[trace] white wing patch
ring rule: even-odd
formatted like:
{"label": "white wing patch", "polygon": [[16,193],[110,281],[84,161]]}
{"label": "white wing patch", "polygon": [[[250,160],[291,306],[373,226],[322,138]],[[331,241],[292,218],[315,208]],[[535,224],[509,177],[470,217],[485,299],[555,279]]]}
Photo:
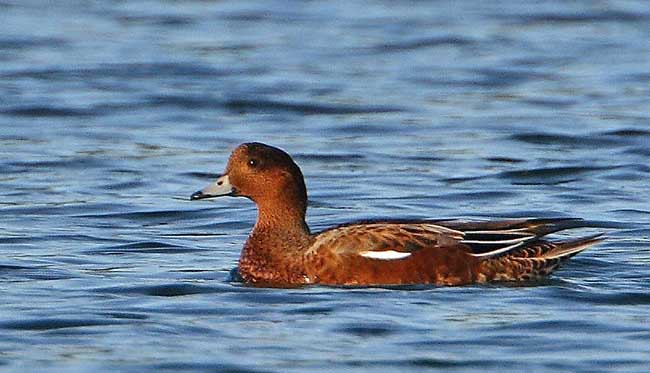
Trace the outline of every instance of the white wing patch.
{"label": "white wing patch", "polygon": [[405,252],[400,252],[392,250],[385,251],[364,251],[359,253],[360,256],[372,259],[385,260],[393,260],[402,259],[407,257],[411,255],[411,253]]}

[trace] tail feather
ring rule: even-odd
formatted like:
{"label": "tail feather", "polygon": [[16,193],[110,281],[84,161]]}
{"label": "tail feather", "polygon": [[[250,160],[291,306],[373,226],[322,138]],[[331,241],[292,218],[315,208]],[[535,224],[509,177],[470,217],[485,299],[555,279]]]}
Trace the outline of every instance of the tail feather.
{"label": "tail feather", "polygon": [[567,259],[575,255],[589,247],[599,242],[603,241],[604,238],[602,233],[573,240],[556,243],[554,248],[544,253],[543,258],[548,259],[554,259],[556,258]]}
{"label": "tail feather", "polygon": [[459,242],[467,247],[469,254],[478,260],[477,282],[496,281],[511,281],[537,279],[549,274],[557,268],[568,259],[603,239],[601,234],[563,241],[549,241],[544,236],[568,229],[583,228],[609,227],[603,223],[573,218],[560,218],[542,219],[514,219],[498,221],[481,222],[453,221],[438,221],[439,225],[462,232],[462,238]]}
{"label": "tail feather", "polygon": [[603,240],[602,234],[599,234],[568,241],[554,242],[540,240],[527,247],[514,250],[508,254],[485,258],[479,264],[479,282],[496,281],[516,281],[538,279],[548,275],[558,268],[562,263],[590,246]]}

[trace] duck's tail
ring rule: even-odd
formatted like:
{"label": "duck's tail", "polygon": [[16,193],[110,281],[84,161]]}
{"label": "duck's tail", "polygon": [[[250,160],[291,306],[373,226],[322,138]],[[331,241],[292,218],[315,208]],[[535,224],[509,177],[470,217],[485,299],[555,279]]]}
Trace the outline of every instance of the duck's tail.
{"label": "duck's tail", "polygon": [[480,259],[478,273],[478,282],[501,281],[522,281],[539,279],[549,274],[559,267],[563,262],[594,244],[603,240],[602,234],[598,234],[573,240],[553,242],[542,240],[535,241],[525,247],[505,252],[495,256],[485,256]]}

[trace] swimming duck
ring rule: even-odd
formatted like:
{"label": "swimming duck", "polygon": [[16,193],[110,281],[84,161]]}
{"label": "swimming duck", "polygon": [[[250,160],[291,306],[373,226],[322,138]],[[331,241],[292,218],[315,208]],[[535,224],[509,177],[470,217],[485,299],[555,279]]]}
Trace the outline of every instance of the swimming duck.
{"label": "swimming duck", "polygon": [[307,206],[307,193],[301,169],[284,150],[261,143],[246,143],[237,147],[231,154],[224,173],[213,183],[191,195],[191,200],[228,196],[249,198],[257,205],[258,213],[257,220],[243,248],[239,262],[239,273],[246,283],[261,286],[288,287],[314,284],[356,286],[422,284],[459,285],[497,281],[520,281],[538,279],[549,274],[565,261],[601,239],[601,234],[572,240],[550,241],[543,237],[561,230],[586,226],[582,219],[520,219],[493,221],[423,220],[385,220],[356,222],[338,226],[313,234],[305,221]]}

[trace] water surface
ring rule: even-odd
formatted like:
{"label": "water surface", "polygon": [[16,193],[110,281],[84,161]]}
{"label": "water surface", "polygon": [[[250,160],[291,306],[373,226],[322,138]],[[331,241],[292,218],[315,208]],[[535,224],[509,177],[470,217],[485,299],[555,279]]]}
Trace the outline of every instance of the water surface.
{"label": "water surface", "polygon": [[[0,290],[0,367],[9,370],[218,370],[243,372],[413,370],[648,371],[650,351],[650,200],[648,193],[650,165],[650,7],[644,2],[544,1],[534,6],[509,0],[485,3],[431,2],[170,2],[156,0],[120,2],[71,1],[48,7],[37,1],[0,1]],[[230,151],[239,143],[256,140],[282,147],[293,155],[306,176],[310,197],[309,223],[314,231],[351,220],[383,217],[424,218],[582,217],[620,228],[607,230],[608,240],[578,256],[548,280],[530,284],[457,287],[255,289],[228,280],[256,214],[251,202],[235,199],[189,202],[188,196],[221,172]]]}

